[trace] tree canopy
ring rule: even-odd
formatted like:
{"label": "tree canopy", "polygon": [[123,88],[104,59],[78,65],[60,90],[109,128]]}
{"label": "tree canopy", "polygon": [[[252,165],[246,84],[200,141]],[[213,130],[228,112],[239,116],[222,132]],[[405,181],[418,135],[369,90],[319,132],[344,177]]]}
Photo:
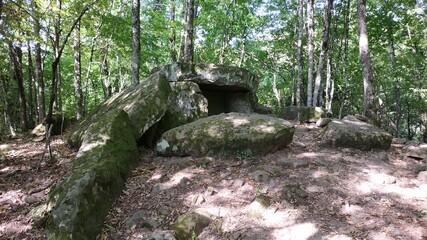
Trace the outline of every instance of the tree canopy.
{"label": "tree canopy", "polygon": [[[364,113],[364,91],[359,52],[358,19],[358,0],[317,1],[261,0],[140,0],[139,21],[139,81],[143,81],[149,75],[152,68],[179,60],[174,54],[181,56],[184,50],[183,43],[192,39],[193,63],[212,63],[239,66],[248,69],[260,77],[261,81],[257,94],[262,103],[271,107],[280,115],[285,106],[312,104],[311,98],[316,96],[316,105],[324,107],[335,117],[342,117],[348,114]],[[51,102],[53,110],[62,112],[71,117],[87,114],[104,100],[132,84],[133,61],[136,56],[132,54],[133,38],[133,2],[139,1],[109,0],[55,0],[0,0],[0,132],[0,136],[28,131],[48,115]],[[372,76],[372,92],[375,109],[381,127],[398,137],[402,136],[411,139],[427,140],[427,21],[427,3],[420,0],[366,0],[366,28],[368,36]],[[192,36],[188,36],[188,13],[193,17]],[[328,19],[325,11],[331,11]],[[189,7],[189,2],[193,2],[193,8]],[[81,94],[75,89],[80,86]],[[329,27],[325,29],[325,19]]]}

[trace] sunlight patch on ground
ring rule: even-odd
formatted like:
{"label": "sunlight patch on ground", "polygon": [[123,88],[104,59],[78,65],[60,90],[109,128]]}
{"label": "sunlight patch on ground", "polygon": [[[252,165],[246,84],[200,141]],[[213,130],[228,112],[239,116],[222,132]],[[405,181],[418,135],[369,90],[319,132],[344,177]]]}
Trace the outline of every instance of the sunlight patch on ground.
{"label": "sunlight patch on ground", "polygon": [[31,229],[31,225],[18,221],[14,220],[16,221],[12,221],[1,223],[0,226],[0,233],[6,234],[21,233],[27,231]]}
{"label": "sunlight patch on ground", "polygon": [[308,240],[317,233],[317,229],[314,223],[302,223],[300,224],[296,224],[289,227],[284,228],[276,230],[273,231],[272,236],[273,236],[278,240]]}
{"label": "sunlight patch on ground", "polygon": [[22,200],[24,194],[21,189],[17,189],[19,190],[12,190],[5,192],[0,192],[0,203],[1,205],[6,204],[20,205],[25,203]]}

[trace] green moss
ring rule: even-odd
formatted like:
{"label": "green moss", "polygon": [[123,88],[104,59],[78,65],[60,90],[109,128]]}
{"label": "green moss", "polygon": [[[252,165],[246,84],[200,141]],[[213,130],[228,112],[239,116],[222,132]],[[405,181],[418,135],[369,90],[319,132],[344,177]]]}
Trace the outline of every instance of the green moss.
{"label": "green moss", "polygon": [[118,197],[131,170],[137,164],[137,148],[136,143],[133,137],[133,129],[127,114],[121,109],[110,112],[87,130],[79,156],[73,163],[73,170],[71,175],[58,184],[49,194],[50,203],[53,209],[49,216],[47,223],[47,227],[49,239],[95,239],[112,204],[116,197]]}

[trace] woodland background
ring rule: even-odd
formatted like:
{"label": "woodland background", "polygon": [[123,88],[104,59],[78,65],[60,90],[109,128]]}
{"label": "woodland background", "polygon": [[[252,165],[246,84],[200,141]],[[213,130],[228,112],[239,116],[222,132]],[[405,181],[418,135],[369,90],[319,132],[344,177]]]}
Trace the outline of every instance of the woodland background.
{"label": "woodland background", "polygon": [[[322,106],[335,117],[340,118],[348,114],[360,113],[375,116],[383,128],[397,137],[427,141],[427,71],[426,67],[427,41],[427,3],[421,0],[279,0],[97,0],[93,1],[43,0],[0,0],[0,138],[27,132],[55,111],[63,112],[66,116],[80,119],[114,93],[145,79],[154,67],[177,61],[196,63],[212,63],[239,66],[248,69],[260,77],[260,86],[257,93],[261,103],[271,106],[279,116],[285,106]],[[361,40],[364,16],[369,45]],[[368,89],[363,85],[369,79]],[[370,62],[367,66],[366,59],[367,55]]]}

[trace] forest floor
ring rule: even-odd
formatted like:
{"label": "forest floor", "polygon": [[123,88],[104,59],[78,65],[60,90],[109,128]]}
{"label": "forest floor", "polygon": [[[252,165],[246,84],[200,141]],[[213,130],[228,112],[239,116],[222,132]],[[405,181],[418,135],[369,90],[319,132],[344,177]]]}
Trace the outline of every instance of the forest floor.
{"label": "forest floor", "polygon": [[[418,184],[417,176],[418,172],[426,169],[426,163],[405,157],[405,145],[394,143],[389,151],[363,151],[348,149],[327,148],[320,146],[318,136],[322,130],[312,125],[297,125],[293,143],[288,147],[263,157],[249,158],[245,156],[233,159],[225,157],[181,158],[174,157],[170,158],[158,157],[146,150],[141,150],[141,162],[128,180],[125,189],[110,211],[99,239],[140,239],[160,230],[172,232],[173,224],[178,216],[191,210],[210,213],[212,220],[211,224],[203,230],[198,239],[210,240],[219,239],[272,239],[282,240],[289,239],[373,239],[377,240],[394,239],[427,239],[427,186]],[[44,164],[38,173],[35,170],[44,146],[43,142],[17,139],[0,143],[0,239],[43,239],[42,231],[31,227],[31,209],[43,203],[52,184],[70,172],[71,161],[75,155],[75,151],[69,150],[60,138],[54,138],[53,145],[56,161]]]}

